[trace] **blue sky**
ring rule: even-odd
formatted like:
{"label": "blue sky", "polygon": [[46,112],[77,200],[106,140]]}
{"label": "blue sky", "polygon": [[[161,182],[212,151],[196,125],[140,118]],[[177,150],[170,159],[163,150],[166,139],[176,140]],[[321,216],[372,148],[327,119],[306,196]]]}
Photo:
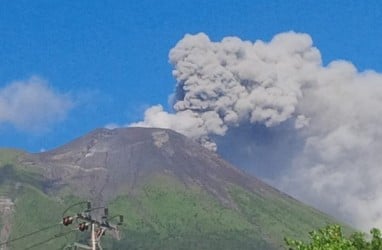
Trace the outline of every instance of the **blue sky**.
{"label": "blue sky", "polygon": [[[237,36],[244,40],[269,40],[278,33],[291,30],[310,34],[325,63],[338,59],[350,60],[360,71],[371,69],[382,72],[382,50],[380,43],[382,36],[382,6],[379,1],[230,1],[156,1],[152,0],[128,1],[40,1],[4,1],[0,2],[0,146],[21,148],[33,152],[53,148],[71,140],[93,129],[110,123],[125,124],[141,120],[145,109],[153,104],[161,104],[168,109],[168,96],[173,92],[175,81],[171,74],[172,68],[168,61],[168,51],[187,33],[205,32],[213,41],[219,41],[226,36]],[[8,87],[15,86],[16,81],[21,89],[25,86],[39,86],[50,93],[43,97],[37,96],[34,100],[40,101],[39,105],[30,107],[45,107],[43,111],[27,110],[21,106],[13,109],[11,105],[3,105],[1,97],[11,103],[20,101],[11,98],[23,98],[22,90]],[[59,96],[55,105],[51,106],[47,100]],[[35,122],[31,117],[34,112],[42,118]],[[64,114],[57,111],[54,107],[68,109]],[[18,114],[6,114],[8,109]]]}

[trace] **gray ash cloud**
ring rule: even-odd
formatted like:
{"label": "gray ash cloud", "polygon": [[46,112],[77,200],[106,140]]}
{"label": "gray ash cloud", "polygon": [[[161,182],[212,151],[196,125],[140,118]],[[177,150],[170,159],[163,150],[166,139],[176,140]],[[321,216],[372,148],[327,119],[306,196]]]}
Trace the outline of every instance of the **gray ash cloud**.
{"label": "gray ash cloud", "polygon": [[210,149],[219,151],[227,158],[261,176],[281,189],[305,201],[348,221],[354,225],[366,229],[372,226],[382,226],[382,199],[378,195],[382,190],[380,165],[382,158],[382,74],[372,71],[359,72],[351,62],[339,60],[323,65],[319,51],[308,34],[288,32],[276,35],[271,41],[244,41],[236,37],[228,37],[219,42],[212,42],[206,34],[187,35],[170,51],[169,58],[174,68],[173,73],[176,80],[175,92],[171,97],[174,112],[166,112],[160,104],[146,110],[144,120],[129,126],[157,127],[173,129],[198,141]]}

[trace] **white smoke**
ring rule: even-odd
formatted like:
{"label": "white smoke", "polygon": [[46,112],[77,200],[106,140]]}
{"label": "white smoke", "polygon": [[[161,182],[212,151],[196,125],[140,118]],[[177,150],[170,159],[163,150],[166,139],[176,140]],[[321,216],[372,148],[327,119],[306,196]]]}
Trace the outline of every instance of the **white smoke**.
{"label": "white smoke", "polygon": [[234,37],[228,37],[219,42],[212,42],[206,34],[186,35],[170,52],[170,61],[174,67],[173,75],[176,79],[176,90],[172,97],[174,113],[168,113],[160,106],[151,107],[145,113],[144,121],[131,125],[169,128],[175,130],[199,141],[208,147],[216,151],[216,141],[220,145],[234,144],[239,147],[230,149],[230,154],[244,151],[253,158],[267,157],[262,166],[263,171],[271,171],[269,162],[273,159],[281,159],[281,163],[277,162],[279,174],[266,177],[280,188],[303,200],[342,218],[355,225],[364,229],[376,226],[382,227],[382,197],[378,196],[382,189],[382,172],[380,168],[382,159],[382,74],[371,71],[359,72],[351,63],[343,61],[335,61],[326,66],[322,65],[320,51],[315,48],[309,35],[290,32],[276,35],[270,42],[257,41],[253,43]]}
{"label": "white smoke", "polygon": [[5,124],[9,124],[21,130],[32,132],[41,132],[49,128],[53,124],[63,120],[66,116],[68,112],[73,106],[73,101],[66,95],[58,93],[48,86],[47,82],[38,77],[32,77],[24,81],[15,81],[0,89],[0,125]]}

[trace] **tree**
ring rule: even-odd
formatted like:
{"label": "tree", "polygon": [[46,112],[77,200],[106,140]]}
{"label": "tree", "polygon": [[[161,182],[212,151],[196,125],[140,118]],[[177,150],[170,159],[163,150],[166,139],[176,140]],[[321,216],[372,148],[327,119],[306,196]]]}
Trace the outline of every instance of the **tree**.
{"label": "tree", "polygon": [[309,243],[305,243],[301,241],[286,238],[285,241],[287,246],[289,250],[382,250],[382,239],[380,230],[373,228],[370,232],[371,240],[366,239],[367,237],[366,233],[357,232],[353,233],[350,237],[346,237],[343,233],[341,227],[338,225],[330,225],[323,228],[309,233],[310,241]]}

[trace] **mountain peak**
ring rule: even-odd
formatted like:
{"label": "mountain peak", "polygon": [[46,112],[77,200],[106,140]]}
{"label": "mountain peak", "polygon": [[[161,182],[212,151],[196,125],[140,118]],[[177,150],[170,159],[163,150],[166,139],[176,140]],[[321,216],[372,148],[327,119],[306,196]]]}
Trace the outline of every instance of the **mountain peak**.
{"label": "mountain peak", "polygon": [[[69,204],[77,204],[78,200],[90,200],[94,207],[108,206],[117,214],[125,214],[128,222],[123,228],[123,241],[111,249],[139,248],[144,249],[281,249],[283,236],[300,236],[333,220],[321,213],[306,206],[224,161],[217,155],[187,137],[170,130],[150,128],[121,128],[112,130],[106,129],[97,129],[62,146],[53,150],[36,154],[11,154],[5,152],[6,157],[1,163],[3,174],[8,181],[0,184],[3,190],[8,190],[5,197],[11,199],[17,208],[14,218],[25,218],[30,215],[31,207],[35,208],[36,217],[46,219],[46,204],[50,204],[56,209],[48,209],[56,214],[50,219],[55,222],[60,213],[55,210],[60,207],[66,210]],[[26,242],[21,242],[19,246],[24,246]],[[34,202],[38,199],[42,202]]]}
{"label": "mountain peak", "polygon": [[223,160],[216,154],[190,139],[171,130],[152,128],[128,128],[106,129],[97,129],[58,148],[46,152],[35,154],[35,160],[39,166],[43,166],[47,177],[54,180],[53,186],[68,184],[84,196],[92,195],[94,199],[103,200],[110,200],[122,189],[132,192],[152,177],[158,175],[170,176],[187,186],[197,186],[216,196],[223,203],[230,203],[226,190],[230,184],[238,185],[248,190],[275,190],[259,180],[244,173]]}

